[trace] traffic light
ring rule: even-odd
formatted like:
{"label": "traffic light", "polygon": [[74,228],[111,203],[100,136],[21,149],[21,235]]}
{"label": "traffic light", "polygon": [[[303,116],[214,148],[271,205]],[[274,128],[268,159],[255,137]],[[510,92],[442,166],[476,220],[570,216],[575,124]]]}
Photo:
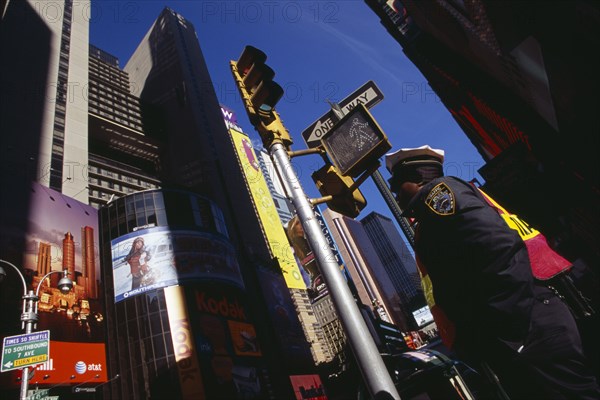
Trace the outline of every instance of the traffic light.
{"label": "traffic light", "polygon": [[357,185],[351,177],[341,175],[335,167],[331,165],[326,165],[313,173],[312,178],[321,194],[324,196],[331,196],[330,200],[326,202],[329,208],[335,211],[352,218],[357,217],[362,209],[366,206],[367,202]]}
{"label": "traffic light", "polygon": [[347,114],[329,131],[322,137],[321,142],[332,163],[343,176],[357,177],[372,165],[378,162],[378,158],[384,155],[391,147],[387,137],[364,105],[360,104]]}
{"label": "traffic light", "polygon": [[278,114],[274,110],[275,106],[284,94],[282,87],[272,80],[275,74],[273,70],[265,63],[267,57],[265,53],[252,46],[246,46],[238,60],[230,62],[233,75],[243,100],[250,121],[258,131],[266,148],[275,140],[280,140],[287,147],[293,143]]}

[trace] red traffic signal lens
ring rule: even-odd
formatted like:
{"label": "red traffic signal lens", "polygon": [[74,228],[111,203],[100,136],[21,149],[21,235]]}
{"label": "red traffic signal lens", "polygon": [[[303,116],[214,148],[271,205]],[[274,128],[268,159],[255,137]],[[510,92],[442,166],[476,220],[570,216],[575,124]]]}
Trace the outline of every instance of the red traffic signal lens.
{"label": "red traffic signal lens", "polygon": [[236,64],[237,66],[238,72],[243,79],[247,74],[254,64],[263,64],[266,60],[267,56],[264,52],[257,48],[252,46],[246,46],[243,51]]}

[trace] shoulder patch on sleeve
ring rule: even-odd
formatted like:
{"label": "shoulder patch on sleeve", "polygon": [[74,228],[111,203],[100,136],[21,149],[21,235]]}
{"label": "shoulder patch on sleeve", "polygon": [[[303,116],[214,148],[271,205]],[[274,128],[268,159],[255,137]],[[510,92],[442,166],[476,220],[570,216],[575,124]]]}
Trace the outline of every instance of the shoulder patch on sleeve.
{"label": "shoulder patch on sleeve", "polygon": [[445,216],[455,214],[456,206],[455,196],[451,189],[443,182],[434,187],[425,198],[425,204],[434,212],[439,215]]}

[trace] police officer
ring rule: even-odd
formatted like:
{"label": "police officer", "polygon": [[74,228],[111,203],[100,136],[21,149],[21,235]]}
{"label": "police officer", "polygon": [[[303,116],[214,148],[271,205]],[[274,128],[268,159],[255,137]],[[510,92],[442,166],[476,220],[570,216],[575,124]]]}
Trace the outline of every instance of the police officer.
{"label": "police officer", "polygon": [[[495,374],[511,399],[600,399],[600,392],[595,378],[587,366],[576,324],[568,308],[554,293],[533,276],[528,247],[518,232],[510,228],[500,211],[474,186],[457,178],[443,176],[444,152],[427,146],[414,149],[402,149],[386,156],[386,165],[392,176],[390,184],[404,215],[416,221],[415,252],[426,296],[444,343],[473,366],[488,365]],[[540,261],[561,258],[546,245],[535,257]]]}

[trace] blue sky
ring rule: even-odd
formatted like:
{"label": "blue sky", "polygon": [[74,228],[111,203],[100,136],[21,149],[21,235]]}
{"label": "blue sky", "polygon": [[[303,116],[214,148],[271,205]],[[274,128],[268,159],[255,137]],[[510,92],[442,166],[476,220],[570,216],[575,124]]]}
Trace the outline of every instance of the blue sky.
{"label": "blue sky", "polygon": [[[258,47],[268,55],[267,63],[276,71],[275,79],[287,92],[276,107],[294,140],[293,150],[306,148],[301,132],[330,108],[325,100],[339,101],[369,80],[373,80],[385,95],[384,100],[372,108],[371,112],[388,136],[394,150],[426,144],[446,150],[446,173],[468,180],[478,176],[475,171],[484,165],[482,158],[428,85],[426,80],[403,53],[400,45],[389,35],[376,16],[362,0],[326,1],[202,1],[198,0],[160,1],[130,1],[92,0],[92,17],[90,25],[90,42],[119,58],[123,67],[163,8],[167,5],[193,23],[220,102],[235,111],[240,124],[255,142],[258,136],[248,121],[229,69],[229,61],[237,59],[246,45]],[[308,156],[293,160],[306,192],[311,196],[319,197],[309,174],[323,165],[319,156]],[[361,188],[369,204],[359,218],[373,211],[392,216],[370,178]],[[390,177],[385,168],[380,168],[385,178]]]}

